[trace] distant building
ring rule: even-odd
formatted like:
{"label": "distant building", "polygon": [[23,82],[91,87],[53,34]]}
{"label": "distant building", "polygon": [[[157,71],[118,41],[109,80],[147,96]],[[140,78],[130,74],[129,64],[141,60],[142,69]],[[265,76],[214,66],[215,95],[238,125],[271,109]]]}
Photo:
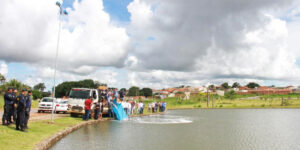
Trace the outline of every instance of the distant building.
{"label": "distant building", "polygon": [[225,92],[226,91],[220,90],[216,90],[216,94],[220,96],[224,96]]}
{"label": "distant building", "polygon": [[300,94],[300,88],[296,88],[292,90],[294,92],[292,93]]}
{"label": "distant building", "polygon": [[293,92],[293,90],[289,88],[275,88],[263,86],[253,89],[248,88],[244,87],[239,88],[239,91],[236,93],[241,95],[248,94],[259,94],[263,95],[276,94],[289,94]]}

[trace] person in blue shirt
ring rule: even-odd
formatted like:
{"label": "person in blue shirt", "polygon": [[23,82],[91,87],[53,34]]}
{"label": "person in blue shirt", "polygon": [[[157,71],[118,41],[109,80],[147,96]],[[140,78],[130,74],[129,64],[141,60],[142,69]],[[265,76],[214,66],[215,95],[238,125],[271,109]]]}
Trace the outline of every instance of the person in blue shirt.
{"label": "person in blue shirt", "polygon": [[17,113],[17,109],[16,111],[17,107],[16,108],[17,104],[17,94],[18,90],[15,88],[13,88],[13,92],[12,95],[13,93],[14,105],[12,114],[14,122],[16,123]]}
{"label": "person in blue shirt", "polygon": [[25,89],[23,89],[21,94],[18,96],[17,101],[17,115],[16,126],[16,130],[21,130],[19,131],[25,132],[25,116],[26,104],[27,98],[26,94],[27,90]]}
{"label": "person in blue shirt", "polygon": [[117,100],[119,96],[118,93],[119,95],[119,93],[117,88],[116,87],[113,91],[114,96]]}
{"label": "person in blue shirt", "polygon": [[12,95],[13,89],[11,88],[9,88],[7,92],[4,95],[4,110],[2,118],[2,124],[5,125],[9,125],[11,122],[12,124],[11,117],[13,113],[13,103],[14,105],[13,97],[13,93]]}
{"label": "person in blue shirt", "polygon": [[31,100],[32,92],[33,91],[29,90],[27,96],[26,94],[27,99],[26,102],[25,117],[25,129],[28,129],[28,121],[30,117],[31,105]]}

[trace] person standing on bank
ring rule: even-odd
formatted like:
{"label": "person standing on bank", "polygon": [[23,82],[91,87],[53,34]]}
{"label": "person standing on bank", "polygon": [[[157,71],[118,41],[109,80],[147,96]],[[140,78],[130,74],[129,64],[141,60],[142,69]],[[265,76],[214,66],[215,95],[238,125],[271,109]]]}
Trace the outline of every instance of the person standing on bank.
{"label": "person standing on bank", "polygon": [[32,92],[33,91],[29,90],[27,95],[25,96],[27,97],[26,102],[25,117],[25,129],[28,129],[28,124],[27,126],[28,122],[28,121],[30,117],[31,105],[31,100]]}
{"label": "person standing on bank", "polygon": [[85,113],[83,117],[83,121],[84,120],[88,121],[90,116],[91,107],[92,103],[92,97],[90,96],[89,98],[85,100]]}
{"label": "person standing on bank", "polygon": [[94,103],[94,107],[95,105],[94,110],[94,119],[97,120],[98,120],[98,117],[100,113],[100,100],[97,101],[99,102]]}
{"label": "person standing on bank", "polygon": [[13,89],[11,88],[10,87],[6,93],[5,92],[4,99],[4,110],[2,118],[2,124],[5,125],[10,125],[8,124],[12,123],[11,118],[13,111],[13,104],[14,104],[12,92],[13,92]]}
{"label": "person standing on bank", "polygon": [[18,105],[17,108],[17,117],[16,126],[16,130],[21,130],[19,131],[25,132],[25,116],[26,102],[27,98],[26,94],[27,90],[25,89],[23,89],[21,94],[18,96],[17,101],[18,101],[17,104]]}
{"label": "person standing on bank", "polygon": [[17,89],[15,88],[14,87],[13,91],[12,95],[13,93],[14,105],[12,114],[13,118],[15,124],[16,123],[17,113]]}

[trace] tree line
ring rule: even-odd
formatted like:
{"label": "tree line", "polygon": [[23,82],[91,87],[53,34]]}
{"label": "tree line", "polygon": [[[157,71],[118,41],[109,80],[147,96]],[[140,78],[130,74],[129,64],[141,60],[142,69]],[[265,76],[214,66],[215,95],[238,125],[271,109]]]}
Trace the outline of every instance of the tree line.
{"label": "tree line", "polygon": [[[224,82],[226,83],[223,83],[220,85],[223,90],[226,90],[232,88],[237,88],[241,87],[240,83],[236,82],[233,83],[231,87],[228,82]],[[252,89],[256,88],[261,86],[257,83],[253,82],[250,82],[245,86],[251,89]],[[216,88],[215,85],[209,85],[209,89],[214,89]]]}
{"label": "tree line", "polygon": [[[46,92],[44,91],[46,88],[44,83],[39,83],[32,88],[31,86],[27,85],[16,79],[12,79],[6,82],[6,78],[5,80],[1,80],[0,89],[0,94],[4,94],[7,90],[9,88],[14,88],[18,90],[19,92],[23,89],[32,90],[33,94],[33,99],[41,99],[42,97],[46,97],[51,95],[51,92]],[[1,77],[1,73],[0,75],[0,79],[4,79],[2,78]]]}

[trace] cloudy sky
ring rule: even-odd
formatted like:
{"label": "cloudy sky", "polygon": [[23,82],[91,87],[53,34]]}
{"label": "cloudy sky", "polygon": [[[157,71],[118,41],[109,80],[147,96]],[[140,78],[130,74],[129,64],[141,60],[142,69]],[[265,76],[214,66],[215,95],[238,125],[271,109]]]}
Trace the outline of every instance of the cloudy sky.
{"label": "cloudy sky", "polygon": [[[58,82],[78,80],[89,78],[103,82],[115,87],[129,87],[134,85],[142,87],[161,88],[183,85],[197,86],[227,82],[232,83],[236,81],[245,84],[252,81],[265,85],[275,85],[279,86],[294,85],[300,85],[300,0],[221,0],[215,1],[205,0],[62,0],[63,6],[70,14],[61,18],[62,24],[58,58]],[[54,64],[59,24],[58,8],[55,4],[56,0],[2,0],[0,7],[0,73],[5,75],[9,79],[15,78],[32,86],[37,83],[42,82],[46,83],[48,90],[53,84]]]}

